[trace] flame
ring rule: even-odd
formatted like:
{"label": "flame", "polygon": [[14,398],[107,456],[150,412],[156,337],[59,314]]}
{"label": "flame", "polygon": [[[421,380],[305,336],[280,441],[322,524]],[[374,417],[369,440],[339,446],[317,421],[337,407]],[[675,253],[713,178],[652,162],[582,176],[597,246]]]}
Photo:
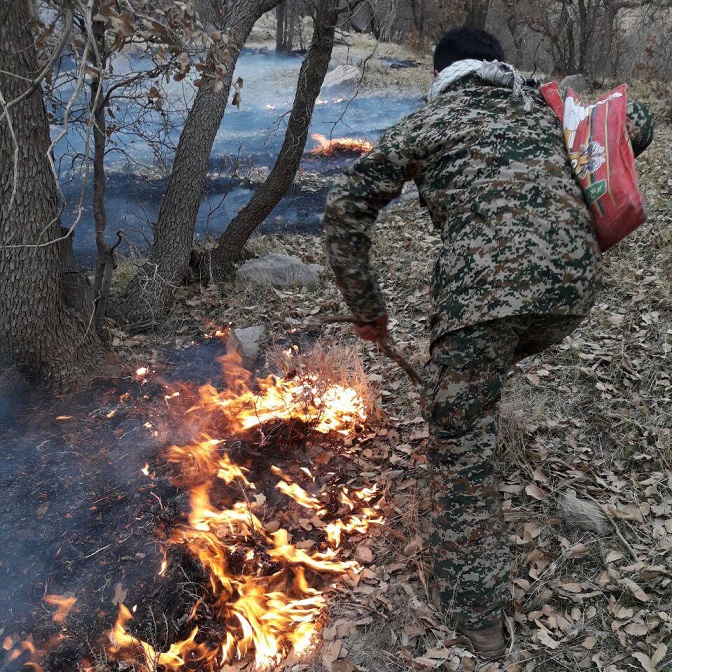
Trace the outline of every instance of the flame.
{"label": "flame", "polygon": [[313,156],[329,156],[335,153],[355,153],[364,154],[372,149],[373,144],[364,140],[348,138],[334,138],[330,140],[321,134],[313,133],[310,137],[318,144],[309,152]]}
{"label": "flame", "polygon": [[72,596],[46,595],[43,599],[46,603],[57,608],[52,618],[53,622],[58,623],[64,622],[76,602],[76,598]]}
{"label": "flame", "polygon": [[[221,358],[228,387],[220,391],[208,384],[198,389],[198,398],[186,412],[196,431],[196,439],[186,445],[171,445],[166,458],[181,467],[182,473],[191,478],[190,507],[186,522],[174,528],[169,544],[187,550],[202,565],[214,602],[199,601],[187,620],[188,636],[163,652],[130,633],[133,616],[123,604],[110,638],[110,652],[144,672],[161,668],[165,672],[179,672],[186,669],[214,669],[236,661],[253,660],[254,669],[267,670],[276,667],[287,655],[299,656],[308,651],[316,641],[326,609],[327,593],[337,575],[360,572],[361,566],[347,555],[342,543],[349,534],[363,534],[384,520],[370,503],[377,498],[378,486],[354,489],[344,486],[319,486],[308,468],[300,468],[294,480],[275,465],[269,469],[279,495],[310,513],[311,539],[302,544],[278,520],[264,521],[267,498],[252,481],[249,469],[233,461],[232,446],[251,432],[258,432],[264,441],[272,423],[301,423],[316,433],[348,435],[367,419],[366,407],[355,390],[321,381],[316,375],[298,375],[290,381],[273,376],[257,381],[258,393],[249,388],[250,375],[235,355]],[[212,610],[212,633],[200,632],[196,614],[200,608]],[[221,422],[222,438],[213,437],[212,420]],[[159,574],[165,577],[169,564],[165,556]],[[222,505],[217,502],[217,489],[223,493]],[[231,488],[232,499],[227,506],[227,488]]]}

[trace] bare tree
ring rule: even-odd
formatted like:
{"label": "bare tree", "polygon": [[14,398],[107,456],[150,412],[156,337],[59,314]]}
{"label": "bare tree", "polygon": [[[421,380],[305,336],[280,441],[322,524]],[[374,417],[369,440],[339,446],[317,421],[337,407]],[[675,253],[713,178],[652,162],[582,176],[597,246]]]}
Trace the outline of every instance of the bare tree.
{"label": "bare tree", "polygon": [[221,122],[232,86],[234,69],[240,52],[255,23],[261,15],[275,7],[280,0],[213,0],[212,5],[220,32],[207,60],[216,75],[201,78],[196,96],[180,137],[167,189],[163,198],[148,260],[110,307],[115,318],[137,330],[152,328],[162,319],[178,285],[188,270],[197,216],[201,201],[211,149]]}
{"label": "bare tree", "polygon": [[276,38],[276,47],[275,49],[277,53],[288,53],[292,50],[294,38],[295,25],[297,16],[295,4],[294,0],[282,0],[276,9],[276,19],[277,23]]}
{"label": "bare tree", "polygon": [[246,206],[241,209],[228,225],[209,261],[213,264],[221,266],[237,260],[249,237],[272,211],[293,181],[302,157],[315,104],[325,77],[331,58],[334,34],[339,14],[337,0],[318,0],[313,17],[314,21],[314,32],[308,53],[300,69],[294,101],[280,152],[270,174]]}
{"label": "bare tree", "polygon": [[570,74],[579,72],[593,78],[608,75],[616,75],[620,67],[613,48],[621,17],[637,10],[649,7],[664,10],[668,5],[665,0],[533,0],[523,3],[510,1],[503,3],[506,16],[506,24],[515,39],[521,30],[527,24],[534,33],[541,37],[543,48],[548,51],[553,60],[555,73]]}
{"label": "bare tree", "polygon": [[40,86],[69,37],[72,20],[72,6],[69,1],[63,4],[61,38],[51,59],[42,66],[37,61],[27,2],[5,2],[0,10],[0,157],[0,244],[0,368],[15,367],[35,386],[56,390],[74,384],[85,373],[97,365],[101,357],[101,349],[90,324],[63,302],[61,287],[61,235],[54,170],[51,157],[49,125]]}

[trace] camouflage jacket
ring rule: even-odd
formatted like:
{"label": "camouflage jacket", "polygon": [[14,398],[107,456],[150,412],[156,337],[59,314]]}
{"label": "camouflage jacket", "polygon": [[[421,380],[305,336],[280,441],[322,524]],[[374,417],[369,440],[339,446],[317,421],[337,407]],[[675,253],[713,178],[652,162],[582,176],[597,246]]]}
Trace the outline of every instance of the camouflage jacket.
{"label": "camouflage jacket", "polygon": [[[386,312],[380,289],[369,263],[371,231],[380,209],[400,194],[405,181],[414,180],[442,240],[432,279],[431,341],[452,330],[502,317],[523,314],[586,315],[596,297],[601,277],[601,257],[590,214],[570,167],[558,118],[535,90],[529,112],[520,97],[504,86],[495,86],[471,74],[452,84],[436,98],[386,131],[378,144],[337,179],[328,196],[323,220],[330,265],[350,311],[362,321],[371,322]],[[635,136],[649,143],[652,125],[638,119],[633,129]]]}

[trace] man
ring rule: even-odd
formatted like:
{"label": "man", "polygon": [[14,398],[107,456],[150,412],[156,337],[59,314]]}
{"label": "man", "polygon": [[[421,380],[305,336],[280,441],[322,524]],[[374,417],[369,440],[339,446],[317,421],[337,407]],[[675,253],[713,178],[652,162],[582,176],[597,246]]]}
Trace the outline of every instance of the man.
{"label": "man", "polygon": [[[490,658],[502,654],[504,643],[501,613],[509,598],[509,548],[493,464],[496,437],[495,408],[511,364],[558,342],[574,330],[594,303],[601,279],[601,257],[590,214],[568,163],[561,127],[556,116],[526,79],[505,61],[500,42],[484,31],[462,28],[448,32],[437,45],[434,56],[435,79],[426,105],[386,131],[379,144],[338,178],[327,199],[324,224],[330,263],[343,297],[360,324],[355,328],[362,338],[381,342],[387,338],[387,315],[379,287],[369,265],[370,234],[380,208],[399,195],[405,182],[413,179],[443,242],[434,269],[430,323],[431,357],[426,369],[423,400],[430,431],[429,454],[433,502],[430,541],[437,598],[481,656]],[[636,155],[651,141],[651,118],[644,108],[633,106]]]}

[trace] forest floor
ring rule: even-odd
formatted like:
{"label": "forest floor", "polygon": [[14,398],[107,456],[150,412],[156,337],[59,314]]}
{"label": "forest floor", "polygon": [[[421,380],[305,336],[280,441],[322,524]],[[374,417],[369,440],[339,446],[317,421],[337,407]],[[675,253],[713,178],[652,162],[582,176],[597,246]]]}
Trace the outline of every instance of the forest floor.
{"label": "forest floor", "polygon": [[[604,287],[590,317],[563,343],[518,364],[511,372],[501,400],[496,466],[512,550],[512,601],[505,615],[511,646],[502,659],[487,663],[475,657],[452,623],[434,609],[429,596],[427,432],[420,414],[420,395],[402,371],[344,324],[301,329],[316,315],[345,313],[318,236],[256,236],[249,242],[247,257],[279,251],[323,267],[318,288],[282,289],[226,281],[179,288],[173,313],[157,334],[132,336],[113,328],[112,351],[126,365],[119,377],[37,411],[33,423],[24,418],[0,440],[8,456],[1,483],[6,493],[0,524],[5,547],[0,558],[0,603],[13,618],[0,623],[8,671],[10,654],[31,634],[36,644],[56,644],[61,629],[61,650],[43,664],[49,670],[85,670],[79,660],[91,653],[95,670],[143,669],[140,664],[114,663],[91,637],[115,617],[118,603],[139,604],[137,620],[152,618],[155,642],[169,641],[179,626],[172,627],[197,591],[198,575],[184,576],[181,596],[171,592],[181,581],[158,585],[156,575],[173,520],[186,514],[188,499],[162,455],[176,439],[171,420],[162,416],[162,391],[175,382],[221,384],[214,358],[225,351],[222,339],[201,337],[223,327],[265,326],[270,350],[276,353],[294,343],[336,373],[337,362],[352,362],[351,374],[370,400],[371,412],[358,439],[335,443],[335,456],[310,445],[303,455],[329,465],[351,485],[376,486],[381,495],[374,503],[384,520],[344,550],[360,560],[362,569],[329,589],[320,641],[311,653],[276,666],[275,670],[398,672],[406,670],[480,670],[484,672],[583,670],[656,672],[671,669],[671,488],[671,242],[671,107],[646,88],[635,87],[656,109],[656,140],[638,162],[639,181],[647,201],[648,222],[605,255]],[[414,192],[382,211],[375,230],[374,260],[388,306],[392,342],[418,369],[428,356],[428,283],[439,240]],[[56,593],[74,598],[69,618],[55,619],[57,605],[43,598]],[[290,469],[298,457],[282,455],[282,468]],[[270,357],[260,360],[266,372],[278,361]],[[130,372],[148,366],[147,379]]]}

